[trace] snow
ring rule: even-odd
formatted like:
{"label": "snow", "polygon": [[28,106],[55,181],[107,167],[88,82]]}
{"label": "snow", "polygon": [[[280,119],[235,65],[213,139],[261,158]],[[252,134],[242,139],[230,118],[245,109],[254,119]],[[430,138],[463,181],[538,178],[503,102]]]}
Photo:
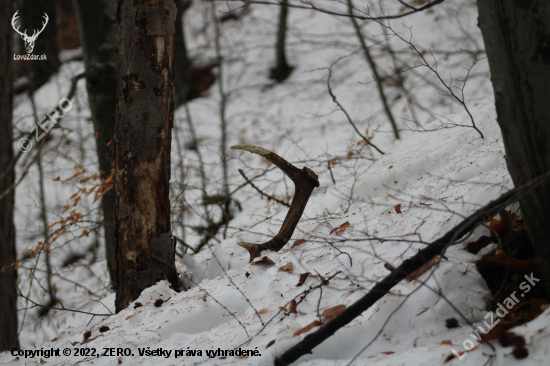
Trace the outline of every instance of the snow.
{"label": "snow", "polygon": [[[93,364],[194,365],[267,365],[308,334],[292,335],[315,320],[328,321],[319,314],[336,305],[348,306],[363,296],[375,282],[389,273],[384,264],[396,266],[427,243],[439,238],[466,216],[513,186],[505,164],[505,152],[496,118],[485,60],[479,61],[465,91],[468,108],[484,138],[471,127],[450,126],[472,124],[465,109],[425,83],[436,78],[424,67],[419,72],[427,79],[411,76],[410,87],[416,98],[429,107],[431,113],[419,111],[421,129],[413,122],[402,98],[393,107],[402,129],[402,139],[394,140],[383,113],[371,77],[348,20],[309,11],[290,10],[288,55],[290,64],[298,67],[284,84],[271,86],[267,75],[274,51],[266,36],[274,40],[277,13],[274,7],[253,6],[252,12],[237,23],[223,24],[224,87],[231,92],[227,109],[230,144],[247,143],[271,149],[299,167],[306,165],[318,173],[321,186],[314,191],[291,241],[279,252],[263,251],[275,264],[248,264],[248,253],[237,242],[262,243],[277,233],[288,209],[260,197],[249,185],[237,193],[242,209],[230,223],[228,237],[197,254],[187,254],[176,264],[190,290],[176,293],[163,281],[144,291],[134,303],[116,315],[102,316],[54,311],[49,320],[39,319],[29,310],[19,314],[27,319],[21,333],[22,349],[69,348],[71,356],[16,358],[9,353],[0,354],[0,365],[37,364],[42,360],[53,365]],[[453,349],[460,352],[473,330],[457,315],[457,310],[476,325],[485,319],[490,292],[474,265],[479,256],[465,252],[463,242],[448,249],[445,259],[415,281],[402,281],[372,307],[298,361],[296,365],[442,365]],[[72,119],[63,120],[66,130],[51,132],[55,141],[65,141],[46,155],[50,223],[62,217],[61,208],[79,186],[75,181],[63,186],[49,181],[60,175],[63,181],[74,173],[75,162],[95,172],[94,144],[83,82],[79,85],[78,104]],[[396,31],[414,35],[414,43],[424,48],[445,49],[471,48],[482,44],[476,21],[475,3],[468,1],[461,5],[444,3],[429,14],[420,14],[395,22]],[[73,282],[55,280],[65,306],[96,314],[114,313],[114,295],[108,288],[106,261],[59,269],[57,273]],[[207,96],[188,104],[199,136],[213,194],[221,175],[219,163],[219,94],[216,83]],[[18,252],[35,247],[41,231],[36,169],[17,189]],[[529,356],[521,365],[545,365],[549,356],[550,309],[533,321],[513,330],[526,338]],[[190,52],[203,61],[214,56],[212,29],[202,27],[208,4],[194,4],[186,18]],[[81,62],[65,64],[57,77],[40,90],[36,97],[40,110],[48,110],[68,89],[67,78],[83,70]],[[493,355],[492,365],[513,365],[521,363],[494,341],[495,352],[486,344],[449,364],[483,365]],[[243,182],[236,169],[244,169],[250,178],[266,167],[261,158],[246,152],[230,151],[230,179],[234,188]],[[174,141],[172,183],[183,177],[191,188],[200,186],[198,175],[184,175],[197,167],[196,154],[187,149],[182,156]],[[386,155],[381,155],[365,147],[327,93],[328,67],[342,57],[333,67],[332,89],[355,122]],[[277,169],[271,169],[256,182],[263,190],[281,197],[292,193],[292,184]],[[438,69],[448,82],[463,77],[472,60],[464,55],[437,59]],[[81,252],[96,239],[82,237],[79,230],[52,254],[58,263],[68,252]],[[28,100],[16,99],[17,127],[26,132],[33,124]],[[99,352],[112,347],[124,348],[133,355],[92,357],[74,356],[75,348],[92,348]],[[249,357],[209,357],[206,352],[217,350],[257,350],[260,355]],[[20,286],[38,299],[45,298],[39,289],[31,288],[29,273],[22,268]],[[175,129],[186,136],[184,108],[175,111]],[[101,215],[92,196],[81,200],[93,219]],[[185,200],[198,211],[199,190],[188,189]],[[140,356],[140,350],[171,350],[170,356]],[[388,73],[390,59],[376,52],[382,69]],[[444,319],[459,318],[460,327],[447,330]],[[380,26],[368,23],[367,34],[380,35]],[[473,240],[490,231],[480,226],[468,240]],[[298,303],[296,314],[286,312],[294,298]],[[297,285],[301,273],[311,273],[302,286]],[[344,231],[330,232],[346,221],[350,224]],[[93,301],[87,300],[90,295],[80,287],[94,290]],[[398,94],[397,89],[386,87],[391,98]],[[278,270],[288,263],[294,264],[291,271]],[[458,28],[472,37],[456,37]],[[393,39],[394,49],[408,49]],[[201,238],[187,233],[188,243]],[[188,356],[188,350],[201,351],[202,355]],[[87,343],[83,343],[86,331],[92,331]],[[294,241],[301,239],[307,241],[292,248]],[[329,285],[322,285],[322,279],[330,278]],[[400,203],[401,214],[394,209]]]}

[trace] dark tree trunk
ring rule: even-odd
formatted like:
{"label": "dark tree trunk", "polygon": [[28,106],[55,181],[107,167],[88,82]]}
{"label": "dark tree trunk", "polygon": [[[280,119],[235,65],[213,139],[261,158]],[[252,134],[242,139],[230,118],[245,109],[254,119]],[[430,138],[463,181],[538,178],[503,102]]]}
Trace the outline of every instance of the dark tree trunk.
{"label": "dark tree trunk", "polygon": [[176,108],[192,98],[189,96],[200,93],[196,90],[196,86],[193,80],[191,72],[191,63],[187,51],[185,40],[183,17],[184,13],[190,6],[192,2],[191,0],[176,0],[177,12],[175,27],[176,32],[174,36],[174,51],[175,85],[174,104]]}
{"label": "dark tree trunk", "polygon": [[271,70],[271,78],[279,82],[283,81],[289,76],[293,69],[287,63],[285,50],[286,44],[287,21],[288,11],[288,0],[282,0],[280,7],[279,22],[279,26],[277,35],[276,52],[276,64],[275,68]]}
{"label": "dark tree trunk", "polygon": [[[550,2],[546,0],[519,1],[515,0],[478,0],[479,22],[486,48],[494,91],[498,122],[502,131],[506,152],[507,166],[516,187],[530,181],[534,178],[550,170]],[[538,257],[541,271],[546,285],[547,295],[550,294],[550,236],[548,230],[550,226],[550,183],[534,190],[520,202],[525,224]]]}
{"label": "dark tree trunk", "polygon": [[174,286],[178,280],[175,268],[174,246],[171,241],[169,193],[171,138],[173,111],[174,72],[173,67],[173,44],[177,9],[173,0],[119,0],[118,11],[119,30],[118,34],[119,50],[116,124],[115,217],[116,305],[117,312],[125,308],[138,297],[142,290],[161,280],[169,280]]}
{"label": "dark tree trunk", "polygon": [[[44,15],[47,14],[48,18],[47,24],[36,40],[33,52],[34,55],[46,55],[47,60],[22,61],[23,63],[24,74],[29,77],[30,81],[29,88],[32,93],[48,81],[49,79],[60,67],[58,42],[57,35],[57,18],[56,14],[55,1],[51,0],[23,0],[20,21],[22,25],[19,30],[23,31],[26,29],[29,36],[33,34],[34,30],[40,30],[45,20]],[[25,53],[25,48],[22,46],[21,54]]]}
{"label": "dark tree trunk", "polygon": [[[16,282],[17,274],[14,265],[16,260],[15,239],[15,230],[13,217],[14,211],[14,190],[0,199],[0,352],[19,346],[17,333]],[[0,175],[8,168],[14,156],[12,144],[12,52],[13,33],[11,22],[13,4],[12,0],[0,0],[0,47],[5,53],[0,59]],[[7,177],[0,182],[0,195],[14,183],[14,171],[12,170]]]}
{"label": "dark tree trunk", "polygon": [[[88,99],[95,131],[96,145],[101,178],[105,180],[114,168],[115,150],[113,141],[114,137],[116,106],[116,98],[118,45],[116,41],[117,30],[116,15],[116,2],[104,0],[97,2],[91,2],[87,0],[75,0],[75,7],[78,19],[86,71],[95,70],[92,76],[87,78],[87,85]],[[105,244],[108,267],[112,284],[116,287],[114,264],[114,233],[113,229],[114,211],[114,189],[103,194],[101,201],[104,219]]]}

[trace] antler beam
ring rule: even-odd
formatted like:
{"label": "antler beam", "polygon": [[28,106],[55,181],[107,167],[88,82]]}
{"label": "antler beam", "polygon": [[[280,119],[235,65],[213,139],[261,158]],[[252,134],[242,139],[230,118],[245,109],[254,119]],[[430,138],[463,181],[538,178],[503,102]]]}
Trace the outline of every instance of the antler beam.
{"label": "antler beam", "polygon": [[279,251],[290,239],[301,217],[314,188],[319,187],[318,176],[310,169],[306,167],[299,169],[276,154],[266,149],[260,147],[249,145],[237,145],[230,148],[234,149],[248,151],[254,153],[263,157],[278,167],[286,175],[292,180],[295,185],[295,194],[289,210],[277,235],[267,242],[260,244],[255,244],[243,242],[239,242],[238,244],[249,251],[250,257],[250,262],[260,256],[261,250],[268,250]]}

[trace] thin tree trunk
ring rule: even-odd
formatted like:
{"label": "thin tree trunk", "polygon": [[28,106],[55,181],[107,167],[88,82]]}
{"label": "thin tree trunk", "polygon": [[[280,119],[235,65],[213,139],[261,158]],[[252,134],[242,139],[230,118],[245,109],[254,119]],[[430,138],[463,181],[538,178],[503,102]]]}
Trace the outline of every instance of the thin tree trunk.
{"label": "thin tree trunk", "polygon": [[119,0],[118,8],[119,32],[119,51],[116,124],[115,217],[115,253],[117,286],[115,302],[117,313],[138,297],[142,290],[153,285],[158,281],[168,279],[174,286],[178,280],[174,265],[175,248],[171,240],[169,195],[171,136],[173,113],[174,70],[173,65],[173,43],[177,10],[173,0]]}
{"label": "thin tree trunk", "polygon": [[[113,140],[115,124],[117,75],[116,66],[118,55],[116,12],[116,2],[104,0],[97,2],[92,2],[85,0],[75,0],[75,7],[78,19],[86,71],[96,70],[87,79],[87,85],[88,99],[94,126],[97,152],[101,179],[106,179],[114,167],[115,153]],[[105,245],[108,268],[112,284],[116,286],[114,266],[114,233],[113,229],[114,211],[114,189],[103,194],[101,201],[104,219]]]}
{"label": "thin tree trunk", "polygon": [[[19,346],[17,332],[17,303],[16,284],[17,274],[14,264],[16,260],[14,214],[14,190],[0,199],[0,352]],[[0,59],[0,174],[7,170],[14,156],[12,144],[12,97],[12,46],[13,34],[10,20],[12,16],[13,0],[0,0],[0,47],[5,53]],[[0,180],[0,192],[5,192],[14,182],[15,174],[13,169],[4,180]]]}
{"label": "thin tree trunk", "polygon": [[[535,177],[550,170],[550,62],[550,2],[546,0],[520,1],[510,0],[478,0],[479,22],[487,52],[495,98],[498,123],[502,131],[508,169],[516,187],[530,181]],[[550,295],[550,237],[547,232],[550,225],[550,185],[546,184],[535,190],[520,201],[525,224],[537,255],[548,295]]]}
{"label": "thin tree trunk", "polygon": [[192,2],[189,0],[177,0],[176,3],[178,10],[176,20],[176,32],[174,36],[174,56],[175,78],[175,83],[174,106],[177,108],[191,99],[190,96],[199,94],[199,92],[191,74],[191,62],[188,56],[185,40],[183,17],[186,10],[190,7]]}
{"label": "thin tree trunk", "polygon": [[280,5],[279,24],[277,36],[276,51],[276,64],[275,68],[272,72],[272,78],[280,82],[284,81],[290,74],[292,70],[289,66],[286,59],[286,54],[285,50],[286,42],[287,22],[288,12],[288,0],[282,0]]}

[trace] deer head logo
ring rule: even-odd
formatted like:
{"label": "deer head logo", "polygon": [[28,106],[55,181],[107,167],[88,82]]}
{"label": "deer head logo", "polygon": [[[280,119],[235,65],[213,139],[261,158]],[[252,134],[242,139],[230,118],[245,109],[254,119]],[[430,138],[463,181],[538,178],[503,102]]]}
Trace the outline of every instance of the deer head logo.
{"label": "deer head logo", "polygon": [[33,34],[29,37],[26,33],[27,29],[23,32],[19,32],[19,25],[17,28],[15,23],[18,16],[18,12],[17,10],[12,19],[11,23],[13,28],[16,32],[20,34],[25,43],[25,48],[27,53],[32,53],[35,45],[35,42],[38,36],[45,28],[48,22],[49,18],[46,13],[44,14],[45,22],[42,23],[42,29],[39,31],[34,30]]}

